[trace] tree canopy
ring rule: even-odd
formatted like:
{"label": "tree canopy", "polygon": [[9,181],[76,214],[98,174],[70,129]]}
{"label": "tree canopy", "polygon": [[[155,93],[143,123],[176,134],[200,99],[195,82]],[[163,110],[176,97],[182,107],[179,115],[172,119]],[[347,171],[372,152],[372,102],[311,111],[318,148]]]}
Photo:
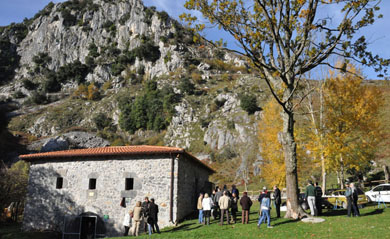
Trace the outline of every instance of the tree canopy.
{"label": "tree canopy", "polygon": [[[350,59],[375,68],[378,72],[385,71],[384,66],[389,66],[389,60],[383,59],[367,50],[367,43],[364,36],[355,39],[356,33],[362,28],[373,24],[377,18],[382,16],[377,14],[380,1],[368,0],[257,0],[250,1],[236,0],[186,0],[185,7],[189,10],[199,11],[208,22],[217,26],[232,35],[242,51],[235,51],[246,57],[260,78],[264,79],[269,87],[274,98],[283,108],[281,115],[283,122],[283,129],[278,138],[283,147],[286,170],[287,200],[288,209],[286,217],[298,218],[305,214],[299,205],[298,199],[297,158],[294,134],[294,115],[296,107],[299,103],[294,97],[299,89],[299,83],[304,75],[320,65],[327,65],[338,68],[327,61],[330,56],[344,57],[345,63],[339,68],[345,70]],[[198,31],[202,31],[206,25],[189,13],[185,13],[180,16]],[[330,19],[326,16],[322,17],[320,13],[328,11],[334,6],[340,10],[341,18]]]}

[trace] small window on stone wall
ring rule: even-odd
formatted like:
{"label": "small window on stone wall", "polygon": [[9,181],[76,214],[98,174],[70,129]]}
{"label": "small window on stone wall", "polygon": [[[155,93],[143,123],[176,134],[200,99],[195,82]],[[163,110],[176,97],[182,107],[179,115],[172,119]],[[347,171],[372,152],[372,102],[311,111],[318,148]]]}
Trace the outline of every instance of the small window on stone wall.
{"label": "small window on stone wall", "polygon": [[56,189],[62,189],[63,187],[63,177],[57,177],[56,184]]}
{"label": "small window on stone wall", "polygon": [[126,178],[125,185],[125,190],[133,190],[134,188],[134,178]]}
{"label": "small window on stone wall", "polygon": [[91,190],[95,190],[96,188],[96,178],[90,178],[89,181],[89,189]]}

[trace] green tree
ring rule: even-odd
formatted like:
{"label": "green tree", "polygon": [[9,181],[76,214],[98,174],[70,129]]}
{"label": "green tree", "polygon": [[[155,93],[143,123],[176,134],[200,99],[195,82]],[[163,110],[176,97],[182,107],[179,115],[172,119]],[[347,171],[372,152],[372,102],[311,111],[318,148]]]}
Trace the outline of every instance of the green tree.
{"label": "green tree", "polygon": [[19,161],[14,164],[8,169],[4,169],[0,171],[0,176],[3,180],[0,180],[0,204],[4,209],[4,206],[8,206],[11,202],[23,202],[25,199],[28,181],[29,165],[26,161]]}
{"label": "green tree", "polygon": [[[378,1],[368,0],[345,0],[341,1],[323,0],[300,0],[280,1],[258,0],[249,1],[235,0],[186,0],[185,7],[189,10],[199,10],[205,19],[232,35],[243,51],[235,51],[247,58],[251,66],[258,72],[258,76],[266,82],[274,98],[282,107],[281,117],[283,121],[283,129],[278,138],[283,146],[286,171],[287,201],[287,210],[286,217],[299,218],[306,214],[299,205],[298,196],[298,190],[296,140],[294,136],[295,112],[298,102],[294,101],[299,89],[298,85],[303,75],[320,65],[330,65],[327,60],[331,55],[342,56],[349,60],[358,60],[363,64],[370,66],[375,66],[378,71],[389,65],[389,60],[384,60],[367,51],[367,45],[364,36],[355,40],[355,36],[358,30],[374,23],[379,9]],[[332,11],[333,7],[340,9],[341,18],[330,21],[325,17],[320,16],[319,11]],[[205,28],[205,24],[197,22],[197,18],[188,13],[180,16],[191,23],[199,32]]]}
{"label": "green tree", "polygon": [[154,81],[148,81],[144,87],[144,93],[138,96],[133,100],[126,97],[121,97],[117,100],[121,110],[120,121],[119,119],[120,127],[132,133],[139,129],[159,131],[166,128],[170,121],[174,113],[174,105],[178,102],[178,98],[171,88],[167,87],[162,88],[161,90],[157,88],[157,83]]}

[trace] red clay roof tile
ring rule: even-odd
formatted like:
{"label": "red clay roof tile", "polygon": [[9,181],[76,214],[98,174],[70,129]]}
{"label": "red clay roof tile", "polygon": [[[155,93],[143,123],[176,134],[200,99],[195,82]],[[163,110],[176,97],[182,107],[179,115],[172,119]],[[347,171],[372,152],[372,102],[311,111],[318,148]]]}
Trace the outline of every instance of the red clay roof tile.
{"label": "red clay roof tile", "polygon": [[19,158],[28,161],[34,161],[34,159],[47,159],[60,158],[83,157],[110,156],[140,155],[145,154],[154,154],[177,153],[181,153],[185,154],[194,160],[200,163],[211,171],[216,172],[212,168],[202,162],[198,159],[181,148],[172,147],[160,146],[138,145],[140,146],[116,146],[96,148],[78,149],[59,151],[48,152],[31,154],[24,155],[20,155]]}

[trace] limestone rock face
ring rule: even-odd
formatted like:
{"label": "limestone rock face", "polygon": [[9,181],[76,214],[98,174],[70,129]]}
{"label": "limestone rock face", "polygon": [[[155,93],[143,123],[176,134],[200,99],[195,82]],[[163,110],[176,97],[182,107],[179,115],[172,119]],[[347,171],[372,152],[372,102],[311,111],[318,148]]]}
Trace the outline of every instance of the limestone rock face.
{"label": "limestone rock face", "polygon": [[63,150],[67,150],[69,147],[69,145],[67,141],[62,137],[54,137],[56,138],[51,138],[48,140],[42,145],[41,152],[47,152]]}
{"label": "limestone rock face", "polygon": [[[176,21],[150,7],[145,7],[141,0],[99,0],[83,1],[79,0],[54,4],[26,23],[26,35],[19,39],[0,27],[0,38],[9,33],[8,39],[12,45],[12,52],[19,55],[18,63],[12,80],[0,86],[0,99],[16,102],[18,109],[8,114],[13,118],[10,129],[46,139],[35,142],[27,147],[32,151],[47,151],[77,148],[103,147],[109,145],[108,141],[94,135],[80,131],[97,132],[97,127],[93,117],[101,113],[109,119],[115,135],[110,140],[120,137],[131,143],[134,138],[141,139],[137,143],[157,142],[169,146],[181,147],[193,152],[203,159],[210,159],[213,154],[222,154],[228,151],[243,160],[242,168],[246,167],[246,161],[260,161],[257,134],[257,122],[260,118],[260,114],[249,115],[240,107],[240,95],[248,93],[254,94],[262,102],[266,96],[257,79],[247,71],[245,61],[232,53],[216,54],[219,50],[205,42],[194,44],[192,35]],[[132,100],[142,93],[144,83],[151,79],[157,79],[158,87],[170,86],[180,98],[167,128],[153,134],[140,130],[135,133],[126,132],[120,125],[121,113],[118,97],[126,95]],[[64,81],[59,83],[61,89],[53,92],[45,91],[43,97],[48,99],[43,103],[30,103],[33,96],[49,85],[48,72],[58,74],[61,69],[72,64],[72,69],[82,66],[88,68],[85,78],[79,81],[73,76],[78,72],[71,72]],[[82,84],[96,83],[102,96],[97,100],[79,99],[74,93]],[[157,57],[152,61],[134,54],[146,43],[150,43],[158,52]],[[189,79],[194,86],[193,94],[186,93],[180,86],[182,79]],[[40,63],[36,57],[42,54],[51,59]],[[26,86],[26,79],[31,81],[37,88]],[[158,134],[163,135],[157,140],[148,141]],[[123,55],[130,58],[123,63]],[[152,52],[150,45],[145,54]],[[62,133],[70,130],[79,132]]]}
{"label": "limestone rock face", "polygon": [[108,146],[110,145],[108,141],[96,136],[96,135],[89,133],[83,132],[79,132],[75,131],[77,132],[70,132],[63,135],[67,140],[72,148],[88,148],[103,147]]}
{"label": "limestone rock face", "polygon": [[108,141],[101,138],[95,135],[95,134],[78,131],[66,133],[59,136],[49,138],[33,142],[26,148],[30,151],[34,151],[47,152],[79,148],[92,148],[109,146],[110,144]]}

